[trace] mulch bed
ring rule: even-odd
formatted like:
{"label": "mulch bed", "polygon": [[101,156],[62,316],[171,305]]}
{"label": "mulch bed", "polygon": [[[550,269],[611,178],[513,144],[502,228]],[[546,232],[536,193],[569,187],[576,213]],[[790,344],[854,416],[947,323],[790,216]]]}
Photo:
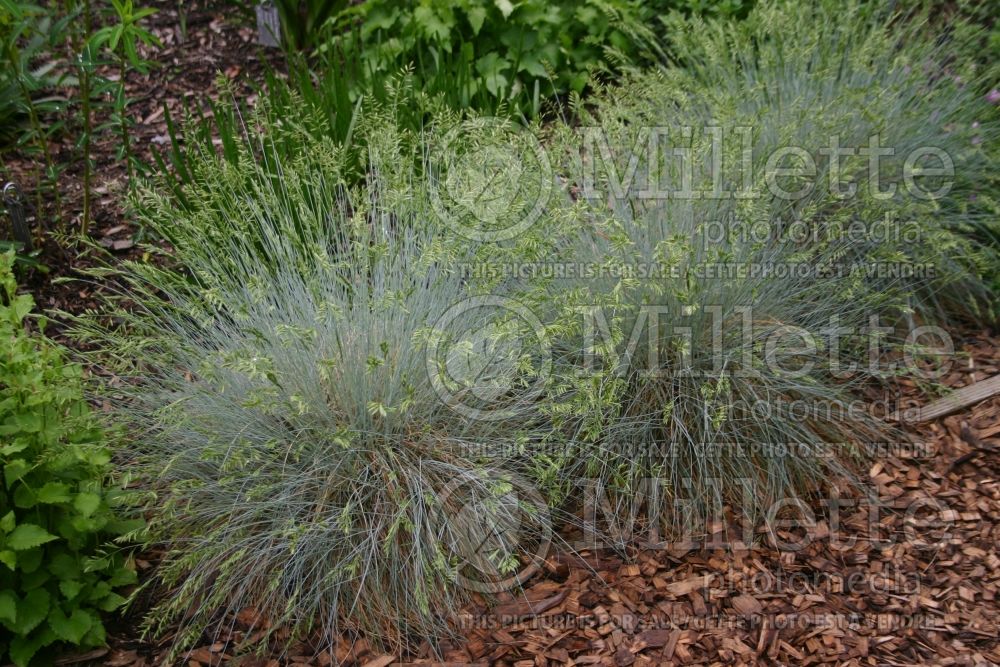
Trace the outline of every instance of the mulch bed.
{"label": "mulch bed", "polygon": [[[184,659],[187,666],[232,664],[261,666],[350,664],[383,667],[392,664],[602,665],[631,666],[686,664],[1000,665],[1000,559],[996,550],[1000,535],[1000,455],[1000,398],[993,398],[956,414],[907,429],[916,444],[877,458],[867,474],[881,506],[856,498],[833,514],[816,499],[814,525],[807,531],[780,530],[758,534],[752,546],[729,538],[731,525],[715,524],[701,545],[637,551],[623,555],[605,551],[551,556],[544,572],[497,606],[470,608],[461,619],[466,640],[408,656],[378,655],[362,641],[345,642],[333,651],[317,653],[305,643],[273,659],[228,654],[241,632],[198,648]],[[196,103],[210,91],[219,72],[234,80],[243,74],[258,76],[263,66],[252,29],[201,6],[189,9],[187,38],[182,43],[174,1],[145,2],[161,10],[149,23],[165,47],[147,52],[161,64],[148,75],[129,75],[135,143],[142,159],[167,140],[162,103],[178,117],[185,102]],[[107,135],[95,149],[97,202],[92,236],[121,257],[134,257],[134,228],[120,206],[125,168],[115,157],[117,139]],[[140,640],[132,617],[109,629],[110,648],[62,659],[59,663],[133,667],[159,664],[166,646]],[[960,346],[969,357],[941,383],[954,388],[1000,374],[1000,340],[984,334],[971,334]],[[78,311],[93,305],[93,286],[52,284],[51,277],[38,275],[29,284],[41,308]],[[67,166],[60,183],[67,209],[79,213],[81,201],[79,164],[73,164],[70,137],[52,148]],[[73,276],[91,260],[49,242],[44,258],[55,276]],[[897,390],[904,405],[928,403],[921,385],[903,380]],[[7,167],[26,184],[32,168],[31,157],[5,158]],[[800,549],[776,549],[774,538],[800,543]],[[49,219],[51,211],[31,211],[36,221]],[[139,565],[148,571],[156,565],[143,559]]]}
{"label": "mulch bed", "polygon": [[[517,595],[467,610],[458,621],[465,639],[433,650],[428,643],[414,656],[380,655],[359,639],[317,653],[306,642],[272,657],[236,656],[228,652],[249,630],[237,620],[231,638],[215,638],[184,657],[187,667],[226,665],[261,667],[351,665],[379,667],[390,665],[632,666],[697,664],[1000,665],[1000,555],[1000,400],[998,396],[936,421],[904,427],[913,441],[876,457],[866,476],[878,503],[843,488],[837,510],[816,498],[812,504],[815,520],[807,529],[759,529],[751,546],[732,536],[742,534],[726,521],[713,524],[700,543],[634,551],[623,555],[604,550],[570,555],[555,552],[546,563],[546,568]],[[953,389],[1000,374],[1000,339],[981,332],[959,341],[956,365],[940,383]],[[137,642],[134,631],[112,632],[111,648],[92,664],[131,667],[159,664],[167,646]],[[904,379],[898,385],[899,402],[906,407],[930,402],[917,383]]]}
{"label": "mulch bed", "polygon": [[[176,0],[147,0],[140,5],[158,10],[143,23],[161,41],[162,46],[140,47],[141,56],[155,63],[147,75],[131,70],[126,79],[128,113],[134,122],[129,135],[136,158],[146,165],[155,165],[153,153],[170,147],[164,104],[175,123],[183,120],[185,109],[207,109],[206,100],[220,97],[215,81],[220,75],[232,81],[236,97],[252,102],[255,95],[253,84],[263,83],[265,66],[270,65],[281,72],[283,58],[277,49],[263,49],[256,44],[256,27],[233,7],[220,7],[218,3],[184,2],[186,30],[182,31]],[[77,313],[96,306],[93,291],[101,287],[78,282],[59,282],[58,278],[79,278],[81,269],[94,265],[94,254],[61,235],[74,234],[81,226],[83,206],[83,167],[76,145],[81,128],[72,128],[50,142],[53,159],[60,167],[58,185],[63,206],[63,220],[58,220],[54,197],[47,192],[38,210],[33,182],[40,157],[28,153],[3,154],[4,166],[25,193],[26,215],[43,250],[40,260],[50,272],[28,271],[23,284],[32,293],[40,310],[56,309]],[[137,259],[143,255],[137,244],[141,231],[122,206],[127,189],[127,166],[117,155],[121,142],[117,127],[96,135],[92,144],[93,174],[93,211],[89,237],[120,259]],[[100,74],[116,79],[118,70],[106,67]],[[58,336],[60,322],[56,319],[48,334]],[[95,127],[107,119],[98,114]]]}

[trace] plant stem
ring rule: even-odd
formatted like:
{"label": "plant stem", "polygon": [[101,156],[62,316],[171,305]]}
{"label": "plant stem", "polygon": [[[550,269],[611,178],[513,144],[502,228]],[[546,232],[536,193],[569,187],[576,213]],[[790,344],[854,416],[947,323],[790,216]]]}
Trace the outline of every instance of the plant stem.
{"label": "plant stem", "polygon": [[[57,219],[62,219],[62,202],[57,180],[54,176],[54,164],[48,144],[48,141],[39,119],[29,91],[21,74],[21,64],[17,52],[10,52],[10,59],[15,66],[19,90],[24,100],[28,110],[34,141],[37,146],[41,148],[45,161],[46,178],[52,186],[55,198]],[[36,201],[38,214],[41,214],[42,207],[41,188],[36,189]],[[41,177],[36,176],[40,186]]]}
{"label": "plant stem", "polygon": [[123,146],[123,150],[127,167],[129,190],[134,186],[134,171],[132,161],[128,128],[128,120],[126,114],[126,110],[127,102],[125,94],[125,80],[127,69],[127,63],[124,51],[124,47],[121,47],[118,55],[119,65],[119,81],[118,102],[117,102]]}
{"label": "plant stem", "polygon": [[84,236],[88,233],[91,217],[92,195],[91,191],[92,179],[91,148],[92,123],[91,110],[91,92],[89,67],[91,60],[87,42],[92,30],[91,0],[83,0],[84,20],[84,38],[79,57],[81,111],[84,125],[83,132],[83,215],[80,232]]}

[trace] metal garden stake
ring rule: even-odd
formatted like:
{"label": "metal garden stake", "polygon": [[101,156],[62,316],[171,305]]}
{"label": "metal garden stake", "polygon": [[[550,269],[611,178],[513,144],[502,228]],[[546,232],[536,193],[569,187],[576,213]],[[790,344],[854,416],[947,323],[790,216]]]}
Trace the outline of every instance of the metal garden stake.
{"label": "metal garden stake", "polygon": [[260,45],[274,47],[280,46],[281,25],[279,11],[273,2],[263,2],[256,5],[256,12],[258,35],[257,41]]}

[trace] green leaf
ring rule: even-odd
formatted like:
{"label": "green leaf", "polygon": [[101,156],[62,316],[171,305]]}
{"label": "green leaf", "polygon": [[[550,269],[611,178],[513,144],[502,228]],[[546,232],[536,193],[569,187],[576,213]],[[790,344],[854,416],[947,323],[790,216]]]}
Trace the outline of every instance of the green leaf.
{"label": "green leaf", "polygon": [[108,583],[115,587],[120,586],[125,586],[135,584],[138,580],[136,571],[132,569],[123,567],[114,570],[108,579]]}
{"label": "green leaf", "polygon": [[0,521],[0,528],[3,532],[8,533],[14,529],[16,519],[13,511],[9,511]]}
{"label": "green leaf", "polygon": [[34,507],[37,503],[37,497],[35,493],[30,487],[25,484],[19,484],[14,493],[14,504],[16,507],[24,509]]}
{"label": "green leaf", "polygon": [[54,540],[59,539],[38,525],[27,523],[17,526],[9,535],[7,541],[7,546],[16,551],[20,551],[33,548]]}
{"label": "green leaf", "polygon": [[95,617],[91,628],[82,642],[88,646],[101,646],[107,643],[106,633],[103,625],[100,619]]}
{"label": "green leaf", "polygon": [[78,645],[82,639],[92,626],[94,619],[89,613],[82,609],[75,609],[67,618],[58,606],[54,606],[48,617],[49,625],[59,639]]}
{"label": "green leaf", "polygon": [[59,583],[59,587],[60,591],[66,599],[71,601],[79,594],[83,587],[82,583],[76,580],[64,580]]}
{"label": "green leaf", "polygon": [[21,635],[26,635],[46,619],[49,609],[50,597],[48,592],[42,587],[28,592],[17,604],[17,621],[13,625],[14,631]]}
{"label": "green leaf", "polygon": [[510,0],[495,0],[495,6],[500,10],[502,14],[505,19],[509,17],[512,12],[514,11],[514,7]]}
{"label": "green leaf", "polygon": [[473,35],[478,35],[483,25],[487,15],[486,9],[480,6],[476,6],[469,9],[467,13],[467,18],[473,31]]}
{"label": "green leaf", "polygon": [[12,639],[8,651],[11,659],[17,667],[28,667],[31,660],[34,655],[40,647],[40,643],[37,639],[24,636],[17,636]]}
{"label": "green leaf", "polygon": [[431,40],[435,40],[441,43],[448,43],[451,24],[447,22],[447,18],[435,12],[432,6],[420,5],[414,11],[413,15],[416,22],[421,28],[425,36]]}
{"label": "green leaf", "polygon": [[505,59],[500,57],[496,52],[490,52],[477,60],[476,65],[477,70],[484,76],[487,89],[494,95],[498,96],[506,89],[508,82],[507,78],[502,72],[510,66],[510,62]]}
{"label": "green leaf", "polygon": [[4,590],[0,592],[0,622],[12,624],[16,622],[17,597],[11,590]]}
{"label": "green leaf", "polygon": [[13,550],[4,550],[0,551],[0,562],[7,566],[12,571],[15,569],[17,561],[16,553]]}
{"label": "green leaf", "polygon": [[116,593],[111,593],[98,603],[98,607],[103,611],[108,612],[114,611],[124,605],[127,601],[124,597]]}
{"label": "green leaf", "polygon": [[47,504],[54,504],[66,502],[70,501],[69,489],[69,485],[58,482],[47,482],[37,493],[37,502]]}
{"label": "green leaf", "polygon": [[101,501],[101,497],[94,493],[84,492],[77,494],[74,500],[74,507],[85,517],[89,517],[99,508]]}
{"label": "green leaf", "polygon": [[7,488],[11,488],[13,484],[27,473],[30,469],[29,464],[23,459],[14,459],[5,465],[4,470],[4,475]]}
{"label": "green leaf", "polygon": [[80,574],[81,570],[80,564],[74,556],[68,553],[63,552],[52,556],[48,565],[50,571],[59,578],[65,580],[69,580],[77,578]]}
{"label": "green leaf", "polygon": [[41,547],[37,547],[22,551],[17,554],[18,566],[21,571],[25,573],[31,573],[37,570],[41,565],[43,558],[45,549]]}

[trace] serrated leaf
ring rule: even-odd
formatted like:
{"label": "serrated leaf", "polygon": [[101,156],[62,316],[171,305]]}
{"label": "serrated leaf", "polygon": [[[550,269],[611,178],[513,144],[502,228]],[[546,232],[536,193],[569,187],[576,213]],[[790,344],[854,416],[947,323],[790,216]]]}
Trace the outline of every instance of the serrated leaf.
{"label": "serrated leaf", "polygon": [[14,529],[16,521],[16,519],[13,511],[9,511],[0,521],[0,529],[7,533]]}
{"label": "serrated leaf", "polygon": [[107,640],[105,630],[100,618],[95,617],[94,621],[90,630],[87,634],[83,641],[86,645],[93,646],[101,646],[106,644]]}
{"label": "serrated leaf", "polygon": [[101,501],[101,497],[95,493],[83,492],[76,495],[73,502],[74,507],[79,513],[85,517],[89,517],[99,508]]}
{"label": "serrated leaf", "polygon": [[41,565],[43,558],[45,549],[41,547],[29,549],[17,553],[18,568],[25,573],[31,573],[37,570]]}
{"label": "serrated leaf", "polygon": [[7,539],[7,546],[16,551],[20,551],[33,548],[54,540],[59,539],[38,525],[26,523],[17,526],[9,535]]}
{"label": "serrated leaf", "polygon": [[25,636],[16,636],[11,641],[8,651],[10,658],[17,667],[28,667],[32,658],[40,647],[40,641],[36,638],[29,638]]}
{"label": "serrated leaf", "polygon": [[56,605],[50,613],[48,617],[49,626],[59,639],[78,645],[82,639],[90,629],[94,620],[92,616],[84,610],[75,608],[68,618]]}
{"label": "serrated leaf", "polygon": [[16,621],[17,598],[13,592],[9,590],[0,591],[0,622],[14,624]]}
{"label": "serrated leaf", "polygon": [[70,500],[69,486],[63,483],[57,482],[47,482],[37,493],[37,500],[39,503],[52,504],[67,502]]}
{"label": "serrated leaf", "polygon": [[108,612],[113,611],[121,607],[127,602],[126,598],[116,593],[110,593],[96,605],[103,611]]}
{"label": "serrated leaf", "polygon": [[18,480],[26,474],[30,469],[29,464],[23,459],[15,459],[4,465],[4,478],[8,489]]}
{"label": "serrated leaf", "polygon": [[15,632],[21,635],[26,635],[39,625],[48,616],[50,597],[48,593],[43,587],[28,592],[17,604],[17,619],[13,626]]}
{"label": "serrated leaf", "polygon": [[125,567],[121,567],[114,570],[111,574],[108,579],[109,584],[116,587],[121,586],[125,586],[135,584],[138,580],[136,571]]}
{"label": "serrated leaf", "polygon": [[79,594],[83,587],[82,583],[76,580],[63,580],[65,581],[60,581],[59,586],[60,591],[65,598],[71,601]]}
{"label": "serrated leaf", "polygon": [[4,550],[0,551],[0,562],[7,566],[12,571],[16,568],[17,560],[16,554],[13,550]]}
{"label": "serrated leaf", "polygon": [[49,571],[61,579],[65,580],[69,580],[77,578],[81,572],[80,563],[72,555],[64,552],[53,555],[48,564]]}
{"label": "serrated leaf", "polygon": [[26,509],[34,507],[37,503],[37,497],[34,491],[25,484],[24,483],[18,485],[13,495],[14,505],[19,508]]}

